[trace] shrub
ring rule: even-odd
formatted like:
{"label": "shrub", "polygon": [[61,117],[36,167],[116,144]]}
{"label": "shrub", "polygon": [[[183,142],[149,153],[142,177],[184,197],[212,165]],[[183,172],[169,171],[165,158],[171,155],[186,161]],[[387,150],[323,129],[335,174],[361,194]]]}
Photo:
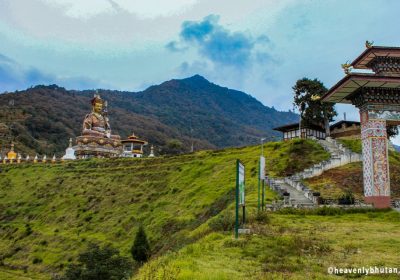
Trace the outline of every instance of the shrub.
{"label": "shrub", "polygon": [[355,198],[353,192],[351,190],[347,190],[338,200],[339,200],[339,204],[345,205],[349,205],[354,204],[355,200]]}
{"label": "shrub", "polygon": [[80,254],[78,260],[78,264],[69,264],[64,275],[59,279],[64,280],[121,280],[130,279],[132,268],[132,263],[126,258],[119,255],[119,251],[109,245],[102,248],[95,244],[90,243],[86,251]]}
{"label": "shrub", "polygon": [[266,212],[262,211],[258,212],[257,213],[255,219],[256,221],[261,223],[268,224],[270,222],[270,218],[268,214]]}
{"label": "shrub", "polygon": [[148,260],[150,256],[150,246],[148,242],[146,234],[144,229],[143,226],[140,226],[135,238],[134,243],[131,248],[131,253],[134,260],[141,264],[142,264]]}
{"label": "shrub", "polygon": [[219,215],[213,218],[209,223],[210,228],[214,231],[228,231],[233,230],[235,223],[234,217],[231,212],[227,211],[229,212],[222,213]]}
{"label": "shrub", "polygon": [[32,261],[33,264],[37,264],[42,263],[42,259],[37,257],[35,257]]}
{"label": "shrub", "polygon": [[31,228],[30,224],[25,224],[25,235],[28,236],[32,234],[33,232],[32,228]]}

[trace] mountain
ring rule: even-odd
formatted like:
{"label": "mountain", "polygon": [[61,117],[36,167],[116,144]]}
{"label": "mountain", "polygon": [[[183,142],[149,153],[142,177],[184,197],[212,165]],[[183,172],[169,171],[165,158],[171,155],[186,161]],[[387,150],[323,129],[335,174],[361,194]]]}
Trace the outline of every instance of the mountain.
{"label": "mountain", "polygon": [[396,151],[400,152],[400,146],[396,145],[393,145]]}
{"label": "mountain", "polygon": [[[278,136],[277,132],[272,131],[273,127],[296,121],[297,115],[290,112],[280,112],[263,104],[248,94],[216,85],[197,75],[183,80],[171,80],[149,88],[141,92],[130,92],[110,90],[98,90],[99,94],[108,101],[110,121],[113,132],[125,137],[133,132],[156,146],[158,152],[167,152],[172,139],[182,141],[182,151],[189,151],[192,140],[196,149],[207,149],[249,145],[259,143],[261,137]],[[92,90],[78,91],[65,89],[54,85],[49,86],[38,86],[22,91],[0,95],[0,146],[8,145],[13,138],[16,143],[16,148],[23,153],[57,154],[61,155],[65,149],[69,138],[80,135],[83,118],[91,109],[90,100],[96,92]]]}

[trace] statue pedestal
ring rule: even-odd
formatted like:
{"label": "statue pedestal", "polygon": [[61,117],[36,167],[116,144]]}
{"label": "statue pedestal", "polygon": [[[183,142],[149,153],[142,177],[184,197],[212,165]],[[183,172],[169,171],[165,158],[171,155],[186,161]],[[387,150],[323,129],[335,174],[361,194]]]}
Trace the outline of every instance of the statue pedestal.
{"label": "statue pedestal", "polygon": [[73,148],[75,149],[75,153],[78,159],[97,157],[101,158],[106,157],[106,158],[119,157],[122,152],[122,145],[120,139],[117,137],[108,138],[91,136],[80,136],[76,138],[77,145]]}

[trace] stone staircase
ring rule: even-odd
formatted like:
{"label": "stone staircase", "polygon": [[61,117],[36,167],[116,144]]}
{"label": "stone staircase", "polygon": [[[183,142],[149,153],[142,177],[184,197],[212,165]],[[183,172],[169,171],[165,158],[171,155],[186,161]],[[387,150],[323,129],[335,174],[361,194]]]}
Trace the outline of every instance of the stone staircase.
{"label": "stone staircase", "polygon": [[266,181],[270,188],[284,196],[284,204],[296,207],[309,207],[317,204],[319,193],[314,192],[302,183],[302,179],[310,178],[321,175],[324,171],[345,165],[354,162],[358,162],[362,160],[361,154],[355,153],[345,147],[334,139],[328,138],[325,140],[316,140],[331,156],[328,160],[324,161],[291,176],[282,179],[266,178]]}

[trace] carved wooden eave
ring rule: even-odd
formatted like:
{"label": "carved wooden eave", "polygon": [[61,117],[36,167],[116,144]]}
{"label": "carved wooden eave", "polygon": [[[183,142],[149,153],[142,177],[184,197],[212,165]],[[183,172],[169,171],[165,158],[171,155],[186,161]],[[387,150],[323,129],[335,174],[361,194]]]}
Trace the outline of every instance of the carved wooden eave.
{"label": "carved wooden eave", "polygon": [[372,88],[376,89],[378,88],[382,89],[382,95],[385,91],[385,95],[388,100],[396,100],[400,91],[400,78],[392,76],[383,76],[374,74],[358,73],[352,73],[347,75],[329,90],[321,99],[324,102],[339,103],[352,104],[352,100],[354,96],[354,94],[362,88]]}
{"label": "carved wooden eave", "polygon": [[368,48],[355,59],[350,65],[351,66],[356,69],[371,69],[371,66],[369,64],[374,58],[378,57],[382,57],[399,58],[400,56],[400,47],[389,47],[377,46],[373,46],[369,48]]}

